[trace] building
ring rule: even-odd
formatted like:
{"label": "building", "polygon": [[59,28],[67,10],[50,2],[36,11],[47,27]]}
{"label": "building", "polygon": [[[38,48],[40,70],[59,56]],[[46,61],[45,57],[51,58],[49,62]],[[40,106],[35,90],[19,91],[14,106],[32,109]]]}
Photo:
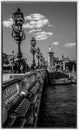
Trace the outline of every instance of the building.
{"label": "building", "polygon": [[54,56],[54,52],[53,52],[51,47],[49,47],[48,56],[48,64],[49,68],[53,68],[55,65],[54,59],[55,61]]}
{"label": "building", "polygon": [[10,66],[8,58],[8,55],[5,53],[3,53],[2,56],[2,66],[3,72],[6,72],[10,70],[11,69]]}
{"label": "building", "polygon": [[58,58],[60,57],[55,57],[54,54],[54,52],[53,52],[51,47],[49,47],[48,56],[48,67],[50,71],[54,70],[55,71],[59,71],[57,70],[62,71],[72,71],[74,67],[75,69],[73,70],[77,70],[76,69],[75,65],[76,66],[74,61],[70,60],[68,57],[64,57],[63,54],[61,59]]}

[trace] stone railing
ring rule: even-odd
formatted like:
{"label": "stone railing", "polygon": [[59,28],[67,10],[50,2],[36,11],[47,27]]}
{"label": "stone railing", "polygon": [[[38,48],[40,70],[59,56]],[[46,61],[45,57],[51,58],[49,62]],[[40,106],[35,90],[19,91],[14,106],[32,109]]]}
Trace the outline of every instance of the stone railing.
{"label": "stone railing", "polygon": [[[4,124],[6,121],[8,117],[9,116],[10,116],[12,108],[15,104],[18,104],[19,105],[20,100],[22,101],[25,97],[31,105],[32,103],[34,107],[33,108],[34,117],[35,119],[35,115],[36,117],[39,109],[39,106],[41,97],[42,89],[44,81],[46,74],[46,70],[42,69],[39,70],[35,70],[37,71],[30,72],[26,74],[13,74],[10,76],[11,78],[9,81],[5,82],[3,82],[2,91],[2,121],[3,119],[2,123]],[[37,122],[38,121],[34,119],[34,122],[33,121],[32,125],[36,126]],[[27,121],[25,120],[24,120],[21,126],[23,127],[25,126],[23,125],[28,123],[24,123]],[[9,126],[7,127],[12,127],[13,126]],[[4,126],[2,127],[6,127],[6,126],[2,125]],[[26,127],[28,126],[26,125],[25,125]],[[20,104],[22,104],[21,102]],[[34,112],[35,111],[37,112]]]}

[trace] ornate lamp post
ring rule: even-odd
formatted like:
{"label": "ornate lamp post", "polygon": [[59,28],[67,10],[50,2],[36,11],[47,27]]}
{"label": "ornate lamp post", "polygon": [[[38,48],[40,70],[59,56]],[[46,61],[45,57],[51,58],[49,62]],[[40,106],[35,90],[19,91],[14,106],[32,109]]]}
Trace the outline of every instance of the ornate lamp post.
{"label": "ornate lamp post", "polygon": [[12,71],[13,72],[14,60],[14,49],[12,52],[13,60]]}
{"label": "ornate lamp post", "polygon": [[45,60],[43,56],[42,59],[43,66],[45,66]]}
{"label": "ornate lamp post", "polygon": [[36,41],[34,37],[33,37],[31,41],[31,47],[30,52],[31,52],[33,56],[32,66],[33,70],[36,64],[35,61],[35,56],[36,50],[35,45],[36,47]]}
{"label": "ornate lamp post", "polygon": [[22,29],[23,24],[24,22],[24,18],[23,14],[19,8],[18,8],[16,12],[14,13],[13,14],[12,19],[13,17],[13,22],[14,22],[12,26],[12,36],[17,43],[18,45],[18,52],[17,56],[19,65],[18,68],[19,66],[18,71],[19,73],[20,71],[20,67],[22,55],[21,51],[21,47],[19,46],[21,46],[21,42],[25,39],[25,34]]}
{"label": "ornate lamp post", "polygon": [[42,53],[40,51],[40,59],[39,57],[40,63],[41,68],[42,66]]}
{"label": "ornate lamp post", "polygon": [[37,54],[38,64],[38,69],[39,67],[39,63],[40,53],[40,49],[39,46],[36,50]]}

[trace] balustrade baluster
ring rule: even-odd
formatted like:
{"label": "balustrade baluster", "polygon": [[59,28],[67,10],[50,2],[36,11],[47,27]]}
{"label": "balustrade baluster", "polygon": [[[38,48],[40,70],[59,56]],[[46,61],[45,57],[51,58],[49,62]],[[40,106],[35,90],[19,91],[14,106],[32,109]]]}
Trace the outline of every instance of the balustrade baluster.
{"label": "balustrade baluster", "polygon": [[[36,107],[34,109],[37,107],[39,107],[39,104],[38,97],[40,101],[40,97],[42,92],[42,88],[44,80],[45,75],[45,71],[41,70],[37,70],[39,71],[35,71],[34,73],[24,74],[26,75],[22,77],[21,75],[21,79],[17,78],[18,76],[14,79],[9,82],[13,82],[8,84],[10,85],[8,86],[7,84],[9,83],[6,83],[2,86],[4,86],[3,93],[3,101],[4,99],[3,104],[4,104],[3,107],[8,109],[5,111],[4,110],[4,115],[8,115],[5,113],[8,113],[8,111],[12,106],[12,105],[16,104],[21,97],[21,96],[19,95],[24,94],[24,96],[28,97],[28,95],[32,93],[34,98],[32,98],[32,101],[33,99],[36,105]],[[38,98],[35,100],[34,100],[36,95],[37,95]],[[19,102],[18,106],[20,105],[21,107],[20,103],[22,102]],[[37,113],[37,109],[36,112],[34,113]],[[36,116],[35,117],[36,119]]]}

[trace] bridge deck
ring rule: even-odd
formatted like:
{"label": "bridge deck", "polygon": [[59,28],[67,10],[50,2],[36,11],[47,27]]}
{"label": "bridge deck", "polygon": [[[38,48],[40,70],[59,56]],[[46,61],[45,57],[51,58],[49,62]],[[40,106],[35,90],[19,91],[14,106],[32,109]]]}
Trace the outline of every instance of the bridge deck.
{"label": "bridge deck", "polygon": [[[3,107],[5,108],[3,112],[4,121],[3,123],[3,127],[8,128],[27,128],[46,127],[60,128],[65,127],[75,128],[76,126],[76,84],[68,85],[60,85],[56,86],[48,84],[51,83],[52,77],[53,75],[53,78],[59,78],[60,76],[64,77],[63,76],[69,77],[65,75],[62,75],[59,73],[52,74],[52,76],[48,74],[50,73],[46,73],[46,71],[41,70],[40,72],[38,71],[31,73],[27,75],[19,75],[19,77],[4,83],[3,84]],[[5,121],[5,117],[7,117],[6,119]],[[42,94],[42,98],[41,96]],[[15,103],[14,101],[15,99]],[[41,105],[40,103],[41,101]]]}

